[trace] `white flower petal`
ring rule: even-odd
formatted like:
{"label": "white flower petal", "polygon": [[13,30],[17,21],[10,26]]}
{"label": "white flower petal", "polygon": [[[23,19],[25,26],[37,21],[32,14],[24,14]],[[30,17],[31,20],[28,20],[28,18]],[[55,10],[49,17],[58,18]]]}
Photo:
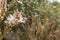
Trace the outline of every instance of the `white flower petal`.
{"label": "white flower petal", "polygon": [[20,1],[17,2],[22,4],[24,4]]}
{"label": "white flower petal", "polygon": [[18,20],[18,22],[25,23],[25,20]]}

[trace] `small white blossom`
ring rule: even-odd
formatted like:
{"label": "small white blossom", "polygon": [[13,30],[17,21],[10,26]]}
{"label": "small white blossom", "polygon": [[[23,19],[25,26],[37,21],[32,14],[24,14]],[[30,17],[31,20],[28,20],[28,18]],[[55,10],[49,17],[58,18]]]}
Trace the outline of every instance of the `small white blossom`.
{"label": "small white blossom", "polygon": [[10,23],[14,24],[16,22],[14,20],[16,19],[12,16],[14,15],[10,15],[7,19]]}
{"label": "small white blossom", "polygon": [[18,16],[19,18],[18,22],[25,23],[25,21],[22,15],[23,14],[19,14]]}

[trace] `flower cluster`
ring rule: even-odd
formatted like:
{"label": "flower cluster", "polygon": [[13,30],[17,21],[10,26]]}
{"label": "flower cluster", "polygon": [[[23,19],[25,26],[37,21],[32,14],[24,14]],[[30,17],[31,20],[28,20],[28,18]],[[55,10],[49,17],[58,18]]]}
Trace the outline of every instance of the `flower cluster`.
{"label": "flower cluster", "polygon": [[14,10],[14,13],[9,15],[7,18],[7,20],[5,20],[6,25],[7,24],[11,24],[14,25],[20,23],[26,23],[24,22],[28,19],[22,16],[22,14],[24,12],[20,11],[19,13],[18,8],[15,12]]}

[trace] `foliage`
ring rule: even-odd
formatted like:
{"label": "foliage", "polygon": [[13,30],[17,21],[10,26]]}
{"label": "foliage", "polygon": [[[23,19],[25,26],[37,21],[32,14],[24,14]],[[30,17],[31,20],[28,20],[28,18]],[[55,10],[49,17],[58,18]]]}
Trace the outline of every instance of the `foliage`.
{"label": "foliage", "polygon": [[[0,15],[0,40],[60,40],[59,36],[60,34],[59,35],[60,31],[59,33],[60,29],[59,30],[60,27],[60,20],[59,22],[60,18],[59,14],[60,16],[60,10],[59,12],[60,8],[60,4],[59,6],[60,3],[56,2],[50,3],[46,0],[3,0],[3,1],[1,0],[0,3],[2,2],[2,3],[0,6],[2,9],[0,9],[1,10]],[[4,1],[4,4],[3,2]]]}

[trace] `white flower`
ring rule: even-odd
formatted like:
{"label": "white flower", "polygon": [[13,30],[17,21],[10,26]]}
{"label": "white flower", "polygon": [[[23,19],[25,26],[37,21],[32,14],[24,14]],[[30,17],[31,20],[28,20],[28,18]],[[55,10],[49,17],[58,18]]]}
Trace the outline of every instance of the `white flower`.
{"label": "white flower", "polygon": [[25,21],[22,15],[23,14],[20,14],[18,22],[26,23],[25,22]]}
{"label": "white flower", "polygon": [[14,13],[9,15],[6,21],[4,22],[7,24],[16,25],[14,24],[22,23],[26,23],[24,22],[28,19],[26,17],[25,19],[22,15],[22,11],[19,12],[17,8],[16,12],[15,10]]}
{"label": "white flower", "polygon": [[22,12],[21,10],[18,16],[19,18],[18,22],[25,23],[25,22],[27,18],[25,18],[22,16]]}
{"label": "white flower", "polygon": [[9,22],[13,24],[14,22],[15,24],[15,17],[12,15],[10,15],[7,19]]}
{"label": "white flower", "polygon": [[18,22],[25,23],[25,20],[18,20]]}

